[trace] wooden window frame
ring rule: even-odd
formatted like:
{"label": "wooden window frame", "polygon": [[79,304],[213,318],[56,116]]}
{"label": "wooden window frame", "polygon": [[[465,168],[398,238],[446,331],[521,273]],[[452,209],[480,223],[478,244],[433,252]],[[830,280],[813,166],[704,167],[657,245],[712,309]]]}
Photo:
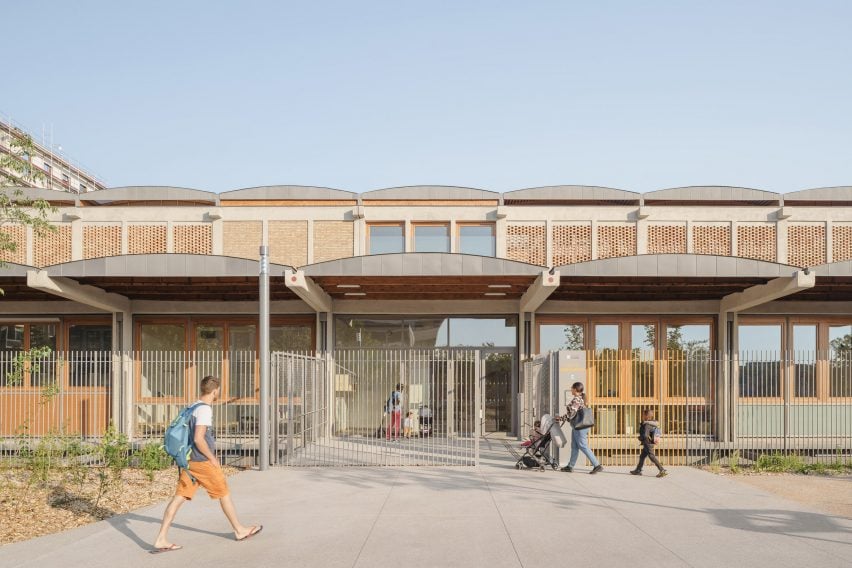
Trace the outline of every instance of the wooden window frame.
{"label": "wooden window frame", "polygon": [[[56,346],[53,353],[61,353],[62,345],[62,322],[57,320],[51,321],[25,320],[19,321],[5,321],[0,325],[16,327],[23,326],[23,334],[22,349],[17,353],[23,353],[31,350],[31,325],[55,325]],[[0,394],[4,393],[19,392],[36,392],[42,389],[42,386],[33,386],[31,380],[31,364],[25,361],[20,384],[14,385],[0,384]],[[63,389],[68,385],[63,377],[65,370],[60,372],[55,370],[53,375],[61,381],[61,385]],[[60,365],[60,367],[67,367],[67,365]]]}
{"label": "wooden window frame", "polygon": [[[89,317],[79,317],[63,319],[61,329],[61,343],[62,347],[57,347],[57,351],[61,350],[67,353],[70,346],[70,330],[72,326],[83,326],[87,325],[96,326],[108,326],[112,328],[113,340],[109,350],[110,352],[114,351],[113,347],[115,339],[114,335],[115,331],[112,320],[108,318],[93,316]],[[70,364],[63,365],[63,389],[75,389],[106,392],[112,386],[114,375],[110,376],[105,386],[72,386],[70,383]]]}
{"label": "wooden window frame", "polygon": [[[789,375],[784,355],[788,341],[788,318],[781,316],[739,316],[736,326],[737,348],[734,354],[737,361],[735,368],[735,376],[731,383],[736,389],[736,400],[743,401],[759,401],[765,404],[783,404],[789,388]],[[776,349],[779,354],[779,368],[782,375],[778,377],[779,383],[779,396],[743,396],[740,391],[740,371],[741,363],[739,359],[740,347],[739,343],[740,333],[740,328],[745,327],[768,326],[772,325],[780,326],[781,335],[779,344]]]}

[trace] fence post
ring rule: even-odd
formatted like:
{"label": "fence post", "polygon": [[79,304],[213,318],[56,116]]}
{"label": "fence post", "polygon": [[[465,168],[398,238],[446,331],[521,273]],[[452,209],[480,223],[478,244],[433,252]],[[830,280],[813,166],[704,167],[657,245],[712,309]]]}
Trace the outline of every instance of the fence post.
{"label": "fence post", "polygon": [[474,377],[475,383],[474,387],[475,413],[474,454],[474,466],[479,468],[480,460],[480,439],[482,432],[482,424],[484,420],[484,404],[482,382],[484,379],[482,355],[480,351],[476,349],[475,354],[475,360]]}
{"label": "fence post", "polygon": [[268,246],[260,246],[260,253],[259,296],[260,304],[259,311],[260,320],[259,324],[260,348],[259,360],[260,368],[260,394],[259,398],[260,414],[259,466],[262,471],[269,468],[269,374],[269,301],[270,297],[269,290],[269,269]]}

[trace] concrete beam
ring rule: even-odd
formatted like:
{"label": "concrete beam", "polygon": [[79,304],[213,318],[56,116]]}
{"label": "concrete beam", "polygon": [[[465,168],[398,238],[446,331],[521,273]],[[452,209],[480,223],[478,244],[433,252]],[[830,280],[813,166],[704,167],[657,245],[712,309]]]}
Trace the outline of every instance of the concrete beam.
{"label": "concrete beam", "polygon": [[794,272],[792,276],[776,278],[764,284],[753,286],[741,292],[734,293],[724,297],[720,304],[720,313],[734,313],[790,295],[800,291],[814,287],[815,283],[815,272],[799,270]]}
{"label": "concrete beam", "polygon": [[50,277],[46,271],[34,270],[27,272],[27,285],[33,288],[108,312],[131,312],[131,302],[127,297],[117,294],[107,292],[102,289],[88,285],[82,285],[74,280],[64,277]]}
{"label": "concrete beam", "polygon": [[285,272],[285,280],[287,288],[291,290],[313,309],[318,312],[332,312],[332,299],[323,289],[310,278],[305,276],[304,272],[300,270],[296,271],[288,269]]}
{"label": "concrete beam", "polygon": [[559,286],[560,282],[560,275],[559,271],[554,271],[552,275],[547,269],[541,272],[533,283],[526,291],[520,299],[520,312],[535,312]]}

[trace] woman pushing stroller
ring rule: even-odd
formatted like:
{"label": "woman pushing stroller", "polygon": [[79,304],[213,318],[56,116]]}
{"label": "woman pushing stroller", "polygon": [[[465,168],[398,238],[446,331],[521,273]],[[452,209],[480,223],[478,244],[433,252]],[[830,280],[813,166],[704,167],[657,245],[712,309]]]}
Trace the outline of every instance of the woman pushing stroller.
{"label": "woman pushing stroller", "polygon": [[[569,463],[560,469],[560,471],[567,472],[573,472],[574,467],[579,456],[579,452],[582,452],[588,459],[593,467],[589,474],[596,474],[604,469],[588,445],[588,429],[582,429],[578,430],[572,427],[571,437],[572,441]],[[571,392],[572,396],[568,401],[566,407],[566,414],[558,419],[562,422],[571,422],[580,410],[586,406],[583,382],[576,382],[572,385]]]}

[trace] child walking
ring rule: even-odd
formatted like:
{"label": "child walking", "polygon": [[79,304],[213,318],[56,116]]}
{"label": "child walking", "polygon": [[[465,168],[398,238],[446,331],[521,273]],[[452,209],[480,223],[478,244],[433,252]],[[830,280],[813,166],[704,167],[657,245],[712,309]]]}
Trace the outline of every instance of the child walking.
{"label": "child walking", "polygon": [[646,458],[650,459],[653,464],[658,468],[659,472],[656,477],[661,478],[666,476],[667,472],[660,463],[655,454],[654,447],[659,442],[659,424],[653,419],[655,418],[653,409],[645,409],[642,414],[643,421],[640,426],[639,433],[639,440],[643,447],[640,456],[637,468],[629,472],[633,475],[642,475],[642,469]]}
{"label": "child walking", "polygon": [[413,418],[413,412],[409,411],[403,421],[403,434],[404,438],[410,438],[412,429]]}

